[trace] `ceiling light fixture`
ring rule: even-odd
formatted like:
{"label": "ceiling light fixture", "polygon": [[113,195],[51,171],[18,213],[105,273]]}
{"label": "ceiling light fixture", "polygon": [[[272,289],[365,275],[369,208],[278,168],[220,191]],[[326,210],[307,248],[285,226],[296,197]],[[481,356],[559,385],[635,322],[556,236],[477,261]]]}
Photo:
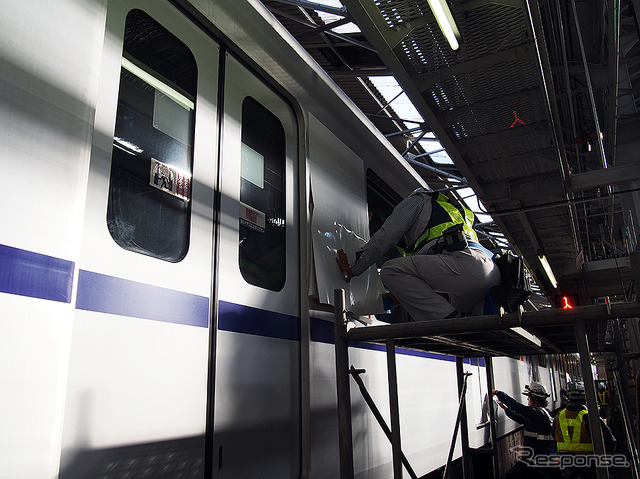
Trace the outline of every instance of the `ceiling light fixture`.
{"label": "ceiling light fixture", "polygon": [[557,288],[557,282],[552,270],[543,252],[539,250],[538,257],[543,268],[554,289]]}
{"label": "ceiling light fixture", "polygon": [[456,25],[446,0],[428,0],[428,3],[434,15],[443,34],[453,50],[457,50],[460,46],[459,42],[461,39],[460,33]]}

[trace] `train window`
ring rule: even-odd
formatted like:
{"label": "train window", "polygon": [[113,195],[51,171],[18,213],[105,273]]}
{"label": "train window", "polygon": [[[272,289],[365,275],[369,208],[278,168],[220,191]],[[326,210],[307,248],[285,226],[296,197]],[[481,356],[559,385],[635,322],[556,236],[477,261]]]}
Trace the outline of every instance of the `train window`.
{"label": "train window", "polygon": [[[367,203],[369,218],[369,230],[371,236],[380,229],[387,217],[390,216],[395,207],[402,199],[386,182],[371,170],[367,170],[366,176],[367,190]],[[383,322],[396,323],[407,321],[406,312],[401,306],[397,306],[383,314],[377,314],[375,318]],[[396,249],[392,247],[392,250],[388,251],[378,263],[376,268],[380,269],[385,262],[401,255]]]}
{"label": "train window", "polygon": [[127,14],[112,156],[107,214],[108,229],[113,238],[122,248],[171,262],[178,262],[186,255],[189,244],[191,201],[191,185],[197,68],[194,57],[185,45],[141,10],[133,10]]}
{"label": "train window", "polygon": [[[382,225],[388,216],[390,216],[394,208],[403,199],[377,175],[372,170],[368,170],[366,175],[367,187],[367,202],[368,206],[370,235],[373,235]],[[384,262],[400,255],[395,248],[385,254],[385,255],[377,266],[380,268]]]}
{"label": "train window", "polygon": [[239,264],[242,276],[249,284],[275,291],[281,290],[285,282],[286,241],[285,236],[285,166],[286,152],[284,128],[277,117],[252,97],[245,97],[242,106],[242,128],[240,209],[239,216]]}

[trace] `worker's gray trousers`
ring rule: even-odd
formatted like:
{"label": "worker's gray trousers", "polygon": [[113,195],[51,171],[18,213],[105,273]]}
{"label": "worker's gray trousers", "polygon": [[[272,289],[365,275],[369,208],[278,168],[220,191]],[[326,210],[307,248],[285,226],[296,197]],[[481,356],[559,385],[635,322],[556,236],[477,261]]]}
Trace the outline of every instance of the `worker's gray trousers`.
{"label": "worker's gray trousers", "polygon": [[[467,248],[463,250],[451,253],[446,252],[436,255],[420,255],[398,258],[387,261],[381,269],[381,278],[387,289],[392,292],[409,314],[416,320],[442,319],[457,310],[466,314],[482,314],[481,309],[484,299],[492,286],[500,284],[500,273],[493,260],[481,250],[474,248]],[[443,295],[448,295],[448,301]]]}

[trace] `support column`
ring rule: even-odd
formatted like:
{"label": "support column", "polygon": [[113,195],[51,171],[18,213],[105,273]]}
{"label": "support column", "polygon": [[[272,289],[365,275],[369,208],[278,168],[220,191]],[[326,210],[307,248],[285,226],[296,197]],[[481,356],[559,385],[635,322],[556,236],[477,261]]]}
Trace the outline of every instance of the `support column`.
{"label": "support column", "polygon": [[494,382],[492,362],[492,357],[484,357],[488,392],[489,413],[489,417],[490,425],[489,423],[491,445],[493,478],[498,479],[499,477],[498,460],[497,435],[495,411],[493,405],[493,401],[491,397],[491,394],[494,388]]}
{"label": "support column", "polygon": [[334,292],[335,318],[334,330],[337,402],[338,422],[340,465],[340,479],[354,479],[352,431],[351,414],[351,403],[349,383],[349,371],[348,344],[346,338],[346,328],[345,291],[337,288]]}
{"label": "support column", "polygon": [[[632,421],[625,399],[624,395],[619,395],[620,403],[620,408],[623,418],[625,432],[631,465],[631,468],[634,479],[638,479],[640,476],[640,460],[637,449],[633,430]],[[616,380],[618,387],[620,387],[620,371],[614,371],[614,377]]]}
{"label": "support column", "polygon": [[[472,473],[469,442],[466,401],[465,400],[462,410],[462,414],[460,422],[460,429],[462,452],[463,478],[466,479],[472,479]],[[464,370],[462,357],[456,357],[456,366],[459,394],[462,394],[465,382]]]}
{"label": "support column", "polygon": [[393,338],[387,338],[386,343],[388,378],[389,397],[392,441],[393,463],[394,479],[402,479],[402,458],[400,430],[399,407],[396,363],[395,346],[395,342]]}
{"label": "support column", "polygon": [[620,320],[616,319],[612,321],[615,350],[616,362],[616,368],[619,374],[618,391],[627,406],[631,404],[630,389],[628,378],[629,373],[628,372],[627,364],[624,358],[624,352],[622,348],[622,337],[620,324]]}
{"label": "support column", "polygon": [[622,347],[622,338],[619,318],[612,321],[616,360],[616,366],[613,371],[618,393],[619,403],[622,415],[629,454],[631,461],[631,469],[635,478],[640,477],[640,469],[636,438],[633,429],[632,415],[630,410],[631,402],[630,388],[628,378],[629,374]]}
{"label": "support column", "polygon": [[[589,348],[585,325],[583,321],[579,320],[575,322],[575,328],[576,340],[580,356],[580,360],[582,371],[582,375],[585,389],[591,437],[595,454],[602,457],[606,454],[599,415],[597,396],[591,365]],[[597,479],[609,479],[608,469],[605,467],[596,467]]]}
{"label": "support column", "polygon": [[[636,411],[637,413],[640,412],[640,370],[637,372],[635,382],[635,389]],[[635,432],[636,441],[636,445],[640,447],[640,421],[638,421],[637,428]]]}

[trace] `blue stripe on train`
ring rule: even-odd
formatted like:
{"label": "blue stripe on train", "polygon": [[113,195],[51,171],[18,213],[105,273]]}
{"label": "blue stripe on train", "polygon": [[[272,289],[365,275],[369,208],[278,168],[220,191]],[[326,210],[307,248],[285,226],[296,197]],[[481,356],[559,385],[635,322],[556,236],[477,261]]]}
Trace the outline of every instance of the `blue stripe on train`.
{"label": "blue stripe on train", "polygon": [[241,305],[220,301],[219,305],[218,324],[218,329],[228,331],[250,334],[267,337],[300,341],[300,319],[297,317],[268,311]]}
{"label": "blue stripe on train", "polygon": [[[209,318],[209,298],[83,270],[80,270],[78,280],[77,309],[208,328]],[[74,269],[72,262],[0,244],[0,292],[70,303],[71,299]],[[296,341],[300,341],[300,321],[298,317],[263,310],[256,308],[220,301],[219,305],[218,328],[227,331]],[[310,317],[310,341],[334,344],[334,331],[332,322]],[[453,356],[399,348],[397,353],[449,361],[454,360]],[[360,343],[351,345],[362,349],[385,350],[383,345],[368,343]],[[484,358],[464,360],[469,364],[484,366]]]}
{"label": "blue stripe on train", "polygon": [[[80,270],[79,274],[76,307],[78,309],[201,327],[208,327],[208,298],[92,272]],[[295,317],[221,301],[219,305],[218,329],[227,331],[300,341],[299,319]]]}
{"label": "blue stripe on train", "polygon": [[67,303],[71,302],[74,268],[75,266],[73,262],[8,246],[0,244],[0,292]]}
{"label": "blue stripe on train", "polygon": [[76,307],[78,309],[160,321],[202,327],[208,327],[209,300],[205,297],[150,285],[83,270],[79,271]]}

